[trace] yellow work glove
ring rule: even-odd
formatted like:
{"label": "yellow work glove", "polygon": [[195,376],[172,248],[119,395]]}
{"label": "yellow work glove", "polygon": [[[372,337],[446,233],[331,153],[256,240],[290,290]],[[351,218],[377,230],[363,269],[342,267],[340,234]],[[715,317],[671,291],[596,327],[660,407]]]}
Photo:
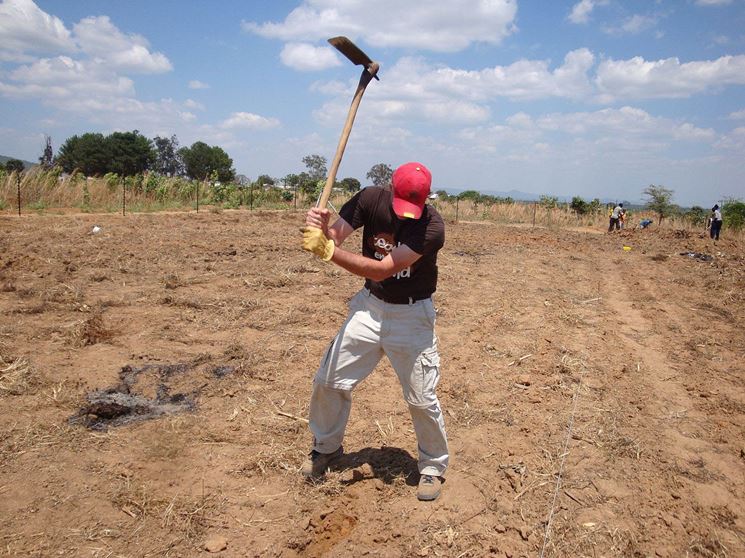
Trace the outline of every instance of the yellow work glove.
{"label": "yellow work glove", "polygon": [[334,242],[326,237],[322,230],[315,227],[302,227],[303,237],[302,246],[304,250],[314,253],[324,261],[328,261],[332,258],[335,246]]}

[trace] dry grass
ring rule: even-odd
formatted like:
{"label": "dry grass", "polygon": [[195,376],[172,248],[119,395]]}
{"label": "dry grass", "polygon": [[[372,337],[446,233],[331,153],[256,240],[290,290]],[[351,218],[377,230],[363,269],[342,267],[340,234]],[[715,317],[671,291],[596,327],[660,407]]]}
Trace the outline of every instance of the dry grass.
{"label": "dry grass", "polygon": [[20,395],[30,393],[38,385],[38,377],[28,360],[24,357],[12,358],[0,354],[0,396],[7,395]]}
{"label": "dry grass", "polygon": [[227,527],[227,522],[222,517],[227,500],[224,495],[208,490],[202,485],[202,494],[181,494],[169,495],[158,493],[152,483],[137,483],[129,476],[120,476],[111,483],[112,488],[109,497],[113,505],[132,518],[157,522],[162,530],[180,533],[188,542],[197,543],[208,529]]}
{"label": "dry grass", "polygon": [[104,322],[101,310],[96,310],[91,315],[84,319],[74,323],[68,330],[67,338],[69,342],[73,347],[78,348],[94,345],[98,343],[107,341],[116,336],[116,331],[106,326]]}
{"label": "dry grass", "polygon": [[[54,208],[78,208],[90,212],[119,212],[122,208],[122,193],[120,184],[109,185],[103,178],[86,178],[79,176],[67,176],[60,180],[52,173],[44,173],[39,168],[23,174],[21,182],[22,198],[22,211],[42,211]],[[548,208],[536,203],[488,204],[475,204],[469,200],[435,200],[434,205],[447,220],[488,221],[503,224],[528,224],[551,229],[564,228],[581,228],[606,229],[608,224],[606,209],[594,214],[578,215],[567,207]],[[134,192],[128,191],[126,200],[128,211],[132,212],[171,209],[194,209],[196,197],[181,193],[174,180],[166,199],[158,199],[155,193]],[[687,219],[680,217],[666,218],[660,226],[655,213],[635,210],[627,226],[632,229],[641,219],[650,218],[654,221],[653,228],[673,231],[686,237],[695,234],[706,234],[701,226],[694,226]],[[0,200],[4,203],[6,212],[15,212],[17,202],[16,179],[13,173],[6,174],[4,180],[0,180]],[[315,204],[313,197],[299,194],[298,202],[284,202],[281,208],[291,210],[303,210]],[[339,209],[350,195],[334,193],[330,201],[331,210]],[[735,231],[724,229],[725,238],[745,240],[745,230]],[[257,199],[254,204],[254,209],[261,209]],[[216,206],[211,209],[220,213],[220,207]],[[201,203],[208,197],[205,191]],[[276,210],[276,201],[270,206]]]}
{"label": "dry grass", "polygon": [[86,440],[90,438],[84,430],[70,426],[66,424],[61,425],[36,422],[24,425],[15,424],[0,433],[0,456],[4,459],[12,459],[24,454],[47,449],[64,447],[80,451],[83,447]]}
{"label": "dry grass", "polygon": [[562,514],[556,518],[552,527],[552,535],[548,541],[544,553],[545,557],[562,556],[570,556],[578,558],[594,558],[598,556],[613,557],[642,556],[637,552],[638,543],[632,533],[625,529],[618,528],[608,523],[587,523],[579,525],[571,519]]}

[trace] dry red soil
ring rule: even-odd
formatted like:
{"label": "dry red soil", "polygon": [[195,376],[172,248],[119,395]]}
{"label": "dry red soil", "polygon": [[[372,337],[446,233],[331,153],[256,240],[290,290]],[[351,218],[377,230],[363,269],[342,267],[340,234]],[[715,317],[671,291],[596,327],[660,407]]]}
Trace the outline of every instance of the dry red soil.
{"label": "dry red soil", "polygon": [[430,504],[416,501],[416,439],[391,366],[384,362],[357,392],[345,443],[346,455],[320,484],[307,484],[297,472],[311,442],[306,419],[312,377],[324,348],[346,316],[346,303],[363,281],[300,250],[301,212],[201,212],[197,214],[2,216],[0,228],[0,556],[199,556],[214,551],[220,556],[507,556],[623,556],[694,557],[745,556],[745,246],[725,238],[718,243],[685,231],[574,231],[522,228],[483,223],[448,223],[446,244],[441,253],[437,327],[443,364],[440,391],[453,456],[441,498]]}

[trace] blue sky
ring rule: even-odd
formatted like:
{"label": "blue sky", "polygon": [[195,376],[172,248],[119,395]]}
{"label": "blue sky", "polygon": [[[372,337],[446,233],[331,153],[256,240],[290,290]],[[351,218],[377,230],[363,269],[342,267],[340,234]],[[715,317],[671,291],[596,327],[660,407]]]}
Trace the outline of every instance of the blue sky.
{"label": "blue sky", "polygon": [[434,189],[494,192],[517,190],[535,194],[638,200],[649,183],[673,189],[676,204],[709,206],[728,197],[745,198],[745,0],[587,0],[540,2],[504,0],[442,0],[432,3],[402,0],[207,1],[185,0],[69,0],[61,1],[1,0],[0,5],[0,154],[36,161],[48,134],[55,149],[71,134],[137,129],[149,137],[175,134],[183,146],[198,141],[221,146],[232,157],[237,171],[253,179],[262,174],[280,177],[303,170],[302,157],[318,153],[331,161],[361,71],[328,46],[326,38],[344,34],[381,65],[379,82],[371,82],[362,101],[338,175],[362,180],[373,165],[418,160],[432,169]]}

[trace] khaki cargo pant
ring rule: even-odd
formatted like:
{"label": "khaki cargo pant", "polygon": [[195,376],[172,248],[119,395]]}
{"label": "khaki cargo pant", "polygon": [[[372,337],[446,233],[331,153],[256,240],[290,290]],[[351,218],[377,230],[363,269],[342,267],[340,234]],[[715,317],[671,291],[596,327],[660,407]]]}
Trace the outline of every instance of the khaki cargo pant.
{"label": "khaki cargo pant", "polygon": [[411,415],[418,444],[418,466],[420,474],[443,475],[448,465],[448,448],[443,416],[436,393],[436,387],[440,378],[437,338],[434,331],[435,311],[431,298],[408,304],[389,304],[371,295],[367,289],[363,289],[350,300],[348,317],[327,350],[314,377],[309,416],[311,431],[314,437],[313,449],[321,453],[332,453],[341,446],[352,403],[352,390],[373,371],[383,355],[387,356],[396,372]]}

